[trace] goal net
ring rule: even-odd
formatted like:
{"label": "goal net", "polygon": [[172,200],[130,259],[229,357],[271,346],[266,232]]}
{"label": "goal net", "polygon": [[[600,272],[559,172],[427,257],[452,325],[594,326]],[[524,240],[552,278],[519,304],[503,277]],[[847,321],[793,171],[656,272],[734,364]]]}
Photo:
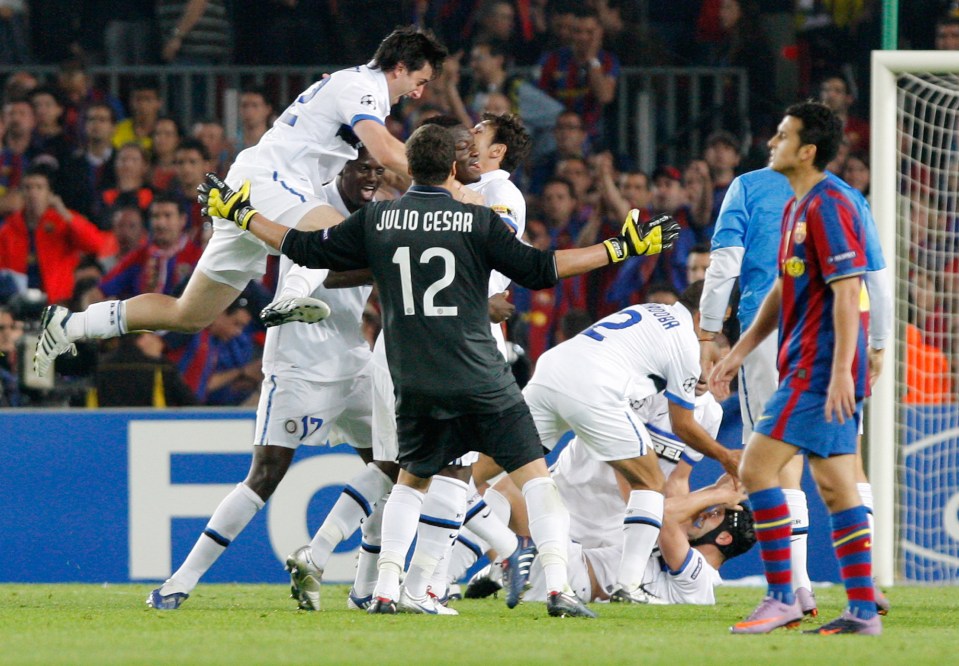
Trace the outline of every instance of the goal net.
{"label": "goal net", "polygon": [[884,52],[873,53],[872,77],[872,203],[885,255],[894,275],[895,313],[894,341],[886,351],[885,370],[871,400],[866,450],[875,499],[876,533],[874,541],[875,569],[880,582],[959,582],[959,314],[959,52]]}

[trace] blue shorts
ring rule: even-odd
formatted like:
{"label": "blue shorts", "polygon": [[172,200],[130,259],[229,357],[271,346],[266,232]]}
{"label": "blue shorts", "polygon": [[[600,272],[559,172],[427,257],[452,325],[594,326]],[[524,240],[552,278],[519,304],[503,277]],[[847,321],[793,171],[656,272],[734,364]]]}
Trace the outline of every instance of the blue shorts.
{"label": "blue shorts", "polygon": [[762,417],[755,422],[754,431],[802,449],[806,453],[820,457],[848,454],[855,454],[860,421],[862,417],[862,401],[857,402],[855,416],[841,424],[834,416],[832,423],[826,421],[825,416],[826,395],[801,391],[782,385],[766,404]]}

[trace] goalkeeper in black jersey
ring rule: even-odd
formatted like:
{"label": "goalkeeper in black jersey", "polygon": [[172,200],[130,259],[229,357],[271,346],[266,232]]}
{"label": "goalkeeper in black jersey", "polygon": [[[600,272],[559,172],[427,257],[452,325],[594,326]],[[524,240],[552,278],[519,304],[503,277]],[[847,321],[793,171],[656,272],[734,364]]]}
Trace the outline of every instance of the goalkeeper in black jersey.
{"label": "goalkeeper in black jersey", "polygon": [[268,220],[250,206],[247,183],[236,193],[212,175],[198,197],[209,214],[230,220],[303,266],[341,271],[370,268],[378,285],[388,339],[387,358],[395,387],[400,476],[385,508],[378,581],[370,613],[394,613],[399,593],[399,577],[418,522],[423,496],[433,475],[453,459],[473,450],[488,454],[509,473],[523,493],[529,511],[531,535],[537,547],[547,582],[549,615],[595,617],[569,590],[566,562],[569,517],[545,465],[536,429],[520,392],[490,333],[486,296],[490,273],[494,269],[532,289],[551,287],[560,278],[580,274],[638,254],[654,254],[671,245],[679,230],[672,218],[663,215],[640,225],[631,213],[620,235],[586,248],[545,252],[522,244],[492,209],[455,201],[455,145],[450,131],[432,124],[416,130],[405,146],[414,185],[398,200],[371,203],[335,227],[313,232],[293,230]]}

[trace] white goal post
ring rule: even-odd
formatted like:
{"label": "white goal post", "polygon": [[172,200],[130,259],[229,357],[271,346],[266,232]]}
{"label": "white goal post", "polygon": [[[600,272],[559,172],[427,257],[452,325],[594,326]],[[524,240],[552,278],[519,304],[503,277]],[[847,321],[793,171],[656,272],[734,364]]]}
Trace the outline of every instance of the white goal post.
{"label": "white goal post", "polygon": [[[941,263],[954,255],[945,241],[936,247],[937,257],[912,265],[916,245],[912,233],[929,233],[930,224],[915,232],[910,221],[918,199],[929,208],[923,214],[955,219],[957,192],[951,190],[959,180],[959,51],[873,51],[871,69],[871,203],[886,260],[894,283],[895,321],[892,338],[885,354],[884,371],[874,389],[868,409],[866,448],[869,474],[875,498],[874,572],[880,585],[889,585],[898,579],[913,582],[959,582],[959,533],[959,490],[953,487],[959,448],[958,403],[905,405],[906,374],[918,370],[905,367],[907,322],[913,313],[909,301],[912,271],[938,273],[936,284],[942,284]],[[937,458],[911,465],[906,459],[920,447],[933,449]],[[921,531],[921,538],[910,538],[909,533]],[[926,175],[910,181],[917,170]],[[958,296],[944,291],[941,298]],[[951,232],[937,231],[942,237]]]}

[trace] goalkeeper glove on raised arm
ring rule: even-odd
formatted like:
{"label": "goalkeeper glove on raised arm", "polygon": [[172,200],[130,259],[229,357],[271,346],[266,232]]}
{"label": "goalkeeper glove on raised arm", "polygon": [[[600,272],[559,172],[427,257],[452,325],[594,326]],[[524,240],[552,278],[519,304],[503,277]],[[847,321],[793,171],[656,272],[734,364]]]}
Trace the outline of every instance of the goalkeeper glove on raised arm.
{"label": "goalkeeper glove on raised arm", "polygon": [[668,214],[660,214],[644,222],[639,222],[639,209],[631,209],[628,214],[619,235],[603,241],[611,263],[618,263],[630,256],[653,255],[670,248],[679,234],[680,228],[678,223]]}
{"label": "goalkeeper glove on raised arm", "polygon": [[207,173],[205,182],[200,184],[197,188],[198,194],[197,201],[202,205],[201,214],[210,217],[217,217],[233,221],[242,230],[247,230],[250,222],[258,211],[250,204],[250,180],[245,180],[238,191],[234,191],[222,180],[212,173]]}

